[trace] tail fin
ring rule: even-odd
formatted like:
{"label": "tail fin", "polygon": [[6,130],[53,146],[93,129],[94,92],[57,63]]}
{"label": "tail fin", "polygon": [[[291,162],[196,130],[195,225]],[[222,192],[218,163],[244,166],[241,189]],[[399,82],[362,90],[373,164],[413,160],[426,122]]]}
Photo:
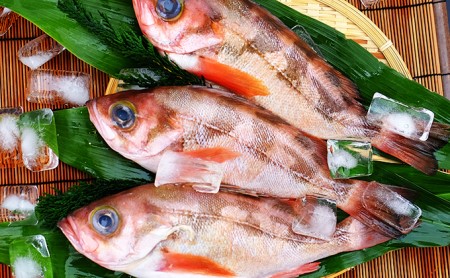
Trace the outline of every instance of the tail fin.
{"label": "tail fin", "polygon": [[376,245],[387,241],[392,238],[379,233],[352,217],[348,217],[339,223],[334,237],[342,238],[343,237],[349,239],[349,244],[346,251],[353,251],[371,247]]}
{"label": "tail fin", "polygon": [[339,207],[359,221],[378,232],[390,237],[396,237],[408,233],[417,226],[421,212],[420,208],[416,206],[409,201],[387,187],[377,182],[367,182],[354,180],[351,184],[341,184],[347,188],[347,197],[345,201],[338,203]]}
{"label": "tail fin", "polygon": [[386,130],[381,130],[380,134],[372,139],[372,145],[381,150],[399,159],[415,168],[429,175],[435,174],[438,168],[438,164],[433,153],[443,147],[448,141],[450,137],[450,126],[445,124],[434,122],[431,128],[428,140],[426,141],[420,141],[412,140]]}

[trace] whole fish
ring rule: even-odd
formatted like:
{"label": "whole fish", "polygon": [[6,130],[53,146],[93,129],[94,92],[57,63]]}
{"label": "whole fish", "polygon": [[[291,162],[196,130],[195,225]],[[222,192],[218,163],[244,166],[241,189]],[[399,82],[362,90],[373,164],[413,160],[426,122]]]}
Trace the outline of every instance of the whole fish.
{"label": "whole fish", "polygon": [[321,196],[335,201],[338,207],[365,224],[390,235],[409,232],[414,228],[421,213],[420,209],[390,189],[378,183],[355,180],[335,180],[330,177],[326,159],[327,152],[325,142],[302,132],[266,110],[232,94],[220,90],[197,86],[162,87],[141,91],[131,91],[100,97],[87,103],[90,119],[108,145],[114,150],[156,174],[155,184],[187,183],[192,184],[196,190],[204,192],[216,192],[222,187],[234,191],[259,196],[267,196],[283,198],[301,198],[306,195]]}
{"label": "whole fish", "polygon": [[435,173],[438,165],[433,153],[447,143],[450,136],[449,127],[445,125],[434,123],[428,141],[415,141],[368,123],[365,118],[366,112],[362,105],[358,102],[359,94],[356,87],[351,81],[321,58],[312,48],[277,18],[260,6],[249,0],[133,0],[134,9],[142,32],[157,48],[184,69],[231,90],[240,95],[248,98],[278,115],[289,123],[317,137],[325,139],[358,138],[370,140],[373,146],[399,159],[428,174]]}
{"label": "whole fish", "polygon": [[260,199],[247,196],[220,192],[214,195],[198,193],[189,187],[176,186],[158,187],[143,185],[97,201],[72,213],[57,224],[69,240],[75,249],[93,261],[108,269],[124,272],[137,277],[279,277],[293,277],[317,270],[320,263],[314,261],[338,253],[366,248],[390,239],[375,232],[354,219],[348,218],[339,224],[331,240],[327,241],[301,236],[291,232],[287,224],[294,216],[289,207],[277,201],[265,198]]}

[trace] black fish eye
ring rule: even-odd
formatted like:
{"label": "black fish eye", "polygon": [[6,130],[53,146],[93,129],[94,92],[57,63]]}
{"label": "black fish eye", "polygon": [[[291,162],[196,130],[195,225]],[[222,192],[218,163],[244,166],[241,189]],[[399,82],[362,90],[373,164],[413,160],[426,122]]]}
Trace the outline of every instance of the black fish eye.
{"label": "black fish eye", "polygon": [[93,227],[99,234],[104,235],[109,235],[115,232],[119,225],[119,217],[117,212],[113,208],[109,207],[101,207],[93,211],[91,218],[91,223]]}
{"label": "black fish eye", "polygon": [[178,18],[181,14],[183,10],[184,4],[184,0],[157,0],[156,7],[156,11],[157,13],[163,20],[168,21],[174,20]]}
{"label": "black fish eye", "polygon": [[121,128],[126,129],[130,128],[134,125],[136,117],[135,116],[135,111],[134,106],[130,103],[122,102],[116,104],[111,108],[110,113],[111,120],[115,123],[114,124]]}

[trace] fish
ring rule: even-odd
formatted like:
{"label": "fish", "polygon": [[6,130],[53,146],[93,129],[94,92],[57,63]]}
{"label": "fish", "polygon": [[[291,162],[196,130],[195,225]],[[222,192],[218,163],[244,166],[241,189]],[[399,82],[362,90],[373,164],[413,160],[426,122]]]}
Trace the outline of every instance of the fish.
{"label": "fish", "polygon": [[315,271],[320,267],[318,260],[338,253],[366,248],[386,241],[390,238],[377,233],[350,217],[339,223],[332,239],[327,241],[301,236],[291,232],[287,224],[294,215],[287,205],[274,199],[253,197],[222,192],[213,195],[196,192],[192,187],[172,185],[165,187],[156,187],[150,184],[136,187],[94,202],[73,212],[59,222],[58,226],[77,251],[96,263],[108,269],[123,272],[139,278],[152,277],[270,277],[274,278],[293,277]]}
{"label": "fish", "polygon": [[294,199],[299,200],[305,196],[317,196],[336,202],[336,206],[366,225],[390,236],[396,236],[410,232],[418,223],[421,212],[419,208],[389,187],[373,181],[369,182],[358,180],[336,180],[331,178],[327,165],[327,147],[325,142],[297,129],[269,111],[243,98],[222,90],[200,86],[168,86],[138,91],[127,91],[99,97],[91,100],[86,103],[90,119],[100,135],[111,148],[120,154],[156,174],[155,185],[160,186],[168,184],[191,184],[198,192],[215,193],[221,189],[249,195]]}
{"label": "fish", "polygon": [[162,53],[182,68],[247,98],[273,112],[291,124],[314,136],[324,139],[349,139],[369,140],[374,147],[393,156],[427,174],[431,175],[436,173],[438,166],[434,153],[448,142],[450,135],[450,126],[436,122],[432,124],[429,140],[423,141],[410,139],[370,122],[366,118],[367,111],[359,101],[360,97],[356,85],[348,78],[329,64],[309,45],[292,30],[267,10],[249,0],[133,0],[133,6],[140,28],[147,39]]}

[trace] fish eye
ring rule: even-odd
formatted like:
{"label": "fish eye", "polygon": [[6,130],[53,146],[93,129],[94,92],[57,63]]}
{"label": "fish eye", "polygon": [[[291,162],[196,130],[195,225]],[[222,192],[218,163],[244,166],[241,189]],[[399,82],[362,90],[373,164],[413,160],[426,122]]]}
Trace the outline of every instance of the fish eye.
{"label": "fish eye", "polygon": [[169,21],[177,19],[181,14],[183,10],[184,6],[184,0],[157,0],[156,7],[156,11],[159,16],[162,20]]}
{"label": "fish eye", "polygon": [[94,228],[99,234],[104,235],[109,235],[115,232],[119,225],[119,216],[115,209],[108,207],[100,207],[92,212],[91,217],[91,223]]}
{"label": "fish eye", "polygon": [[135,111],[134,107],[131,103],[125,102],[120,102],[116,104],[110,109],[110,115],[111,119],[114,123],[116,125],[121,128],[126,129],[130,128],[134,125],[135,121]]}

